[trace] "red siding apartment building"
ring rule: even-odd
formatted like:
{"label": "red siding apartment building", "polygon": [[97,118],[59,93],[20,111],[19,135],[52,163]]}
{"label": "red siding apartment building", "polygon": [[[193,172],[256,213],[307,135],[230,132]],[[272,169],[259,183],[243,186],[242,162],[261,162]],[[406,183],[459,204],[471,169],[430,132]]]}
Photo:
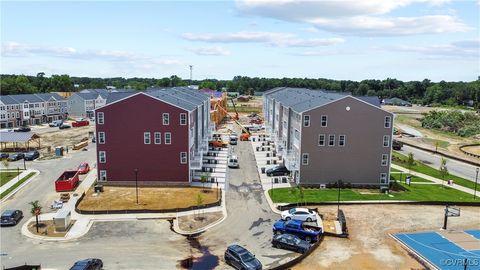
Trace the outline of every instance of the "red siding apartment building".
{"label": "red siding apartment building", "polygon": [[144,92],[113,93],[109,95],[105,106],[96,110],[96,129],[98,181],[105,184],[126,185],[134,185],[136,180],[141,185],[189,184],[192,179],[193,171],[201,168],[203,151],[208,150],[208,139],[212,133],[209,117],[210,100],[209,96],[192,89],[184,87],[155,89]]}

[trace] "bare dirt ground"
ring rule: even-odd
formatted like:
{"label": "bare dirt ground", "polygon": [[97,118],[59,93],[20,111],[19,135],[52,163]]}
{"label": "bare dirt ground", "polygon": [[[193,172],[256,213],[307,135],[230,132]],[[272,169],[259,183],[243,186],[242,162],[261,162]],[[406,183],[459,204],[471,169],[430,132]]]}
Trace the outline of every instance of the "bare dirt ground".
{"label": "bare dirt ground", "polygon": [[202,210],[198,210],[196,214],[192,215],[182,216],[178,218],[178,224],[180,228],[184,231],[194,231],[204,227],[221,219],[223,215],[222,212],[204,213],[202,213]]}
{"label": "bare dirt ground", "polygon": [[218,201],[217,196],[216,189],[189,187],[183,187],[179,188],[171,187],[139,187],[138,192],[139,204],[136,204],[136,192],[135,187],[126,187],[104,186],[104,192],[96,195],[93,189],[89,189],[86,195],[77,207],[81,210],[118,210],[141,209],[149,209],[156,210],[163,209],[186,208],[198,205],[198,194],[201,194],[202,200],[202,204],[208,204]]}
{"label": "bare dirt ground", "polygon": [[[43,221],[39,221],[39,231],[37,234],[36,227],[36,223],[35,221],[31,222],[28,226],[28,230],[32,233],[36,235],[54,237],[64,237],[66,234],[66,232],[56,232],[53,220],[47,220]],[[75,221],[72,221],[72,225],[73,223]]]}
{"label": "bare dirt ground", "polygon": [[[347,226],[350,234],[349,239],[326,237],[319,247],[309,256],[294,268],[300,270],[325,269],[425,269],[422,265],[408,254],[399,243],[389,236],[390,233],[435,230],[439,230],[443,224],[444,206],[383,205],[350,205],[348,206],[341,206],[347,218]],[[461,207],[461,216],[449,219],[448,230],[462,230],[472,228],[480,228],[480,207]],[[319,212],[327,216],[336,215],[336,206],[318,206]]]}
{"label": "bare dirt ground", "polygon": [[89,134],[90,132],[94,132],[94,125],[89,126],[79,127],[67,129],[60,130],[60,129],[50,132],[40,134],[41,138],[41,143],[42,149],[39,151],[44,155],[49,155],[48,150],[49,145],[51,150],[50,155],[54,155],[55,147],[59,146],[68,147],[73,150],[73,145],[78,143],[82,141],[82,139],[86,138],[90,139]]}
{"label": "bare dirt ground", "polygon": [[475,154],[480,155],[480,146],[471,146],[467,147],[464,147],[463,150],[468,152],[471,153]]}

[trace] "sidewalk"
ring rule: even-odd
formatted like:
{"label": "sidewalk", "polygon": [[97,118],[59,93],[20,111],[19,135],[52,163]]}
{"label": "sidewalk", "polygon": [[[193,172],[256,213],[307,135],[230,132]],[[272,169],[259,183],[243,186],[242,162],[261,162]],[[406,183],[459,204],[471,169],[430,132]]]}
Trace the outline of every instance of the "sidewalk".
{"label": "sidewalk", "polygon": [[[393,164],[391,164],[391,168],[393,168],[410,174],[419,177],[433,182],[440,185],[444,182],[440,179],[427,175],[413,171],[410,171],[406,168]],[[461,186],[454,183],[453,185],[445,185],[447,186],[458,190],[472,195],[474,194],[474,190],[472,189]]]}
{"label": "sidewalk", "polygon": [[20,174],[20,180],[18,180],[18,177],[16,177],[10,181],[0,188],[1,193],[2,193],[7,190],[29,174],[31,173],[35,173],[36,174],[32,176],[27,180],[10,192],[3,198],[2,198],[0,202],[4,202],[12,196],[29,183],[35,179],[35,177],[39,175],[41,173],[37,170],[29,169]]}

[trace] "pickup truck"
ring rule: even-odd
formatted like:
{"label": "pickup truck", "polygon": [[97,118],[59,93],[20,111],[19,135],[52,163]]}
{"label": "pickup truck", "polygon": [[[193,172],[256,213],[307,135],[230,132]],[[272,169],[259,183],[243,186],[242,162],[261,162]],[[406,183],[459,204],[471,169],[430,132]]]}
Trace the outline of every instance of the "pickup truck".
{"label": "pickup truck", "polygon": [[304,240],[310,242],[314,242],[318,241],[319,236],[323,233],[321,228],[314,226],[306,224],[306,222],[298,220],[291,220],[287,221],[279,220],[273,224],[273,233],[279,235],[277,234],[282,234],[286,233],[290,234],[295,235]]}

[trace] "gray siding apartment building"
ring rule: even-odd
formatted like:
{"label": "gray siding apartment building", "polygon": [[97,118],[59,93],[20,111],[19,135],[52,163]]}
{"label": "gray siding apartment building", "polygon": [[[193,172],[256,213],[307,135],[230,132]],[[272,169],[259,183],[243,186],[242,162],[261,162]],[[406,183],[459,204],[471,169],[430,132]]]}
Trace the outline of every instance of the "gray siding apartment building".
{"label": "gray siding apartment building", "polygon": [[94,118],[94,110],[102,107],[106,105],[108,95],[108,91],[104,89],[87,89],[73,94],[68,98],[69,104],[69,115],[75,117],[79,117]]}
{"label": "gray siding apartment building", "polygon": [[381,109],[378,97],[355,97],[345,93],[338,93],[300,88],[294,88],[278,87],[264,93],[263,109],[265,116],[266,129],[275,143],[278,154],[282,155],[285,165],[291,172],[295,183],[303,185],[316,185],[333,183],[339,180],[354,185],[363,185],[386,186],[389,182],[389,174],[393,125],[393,114]]}

